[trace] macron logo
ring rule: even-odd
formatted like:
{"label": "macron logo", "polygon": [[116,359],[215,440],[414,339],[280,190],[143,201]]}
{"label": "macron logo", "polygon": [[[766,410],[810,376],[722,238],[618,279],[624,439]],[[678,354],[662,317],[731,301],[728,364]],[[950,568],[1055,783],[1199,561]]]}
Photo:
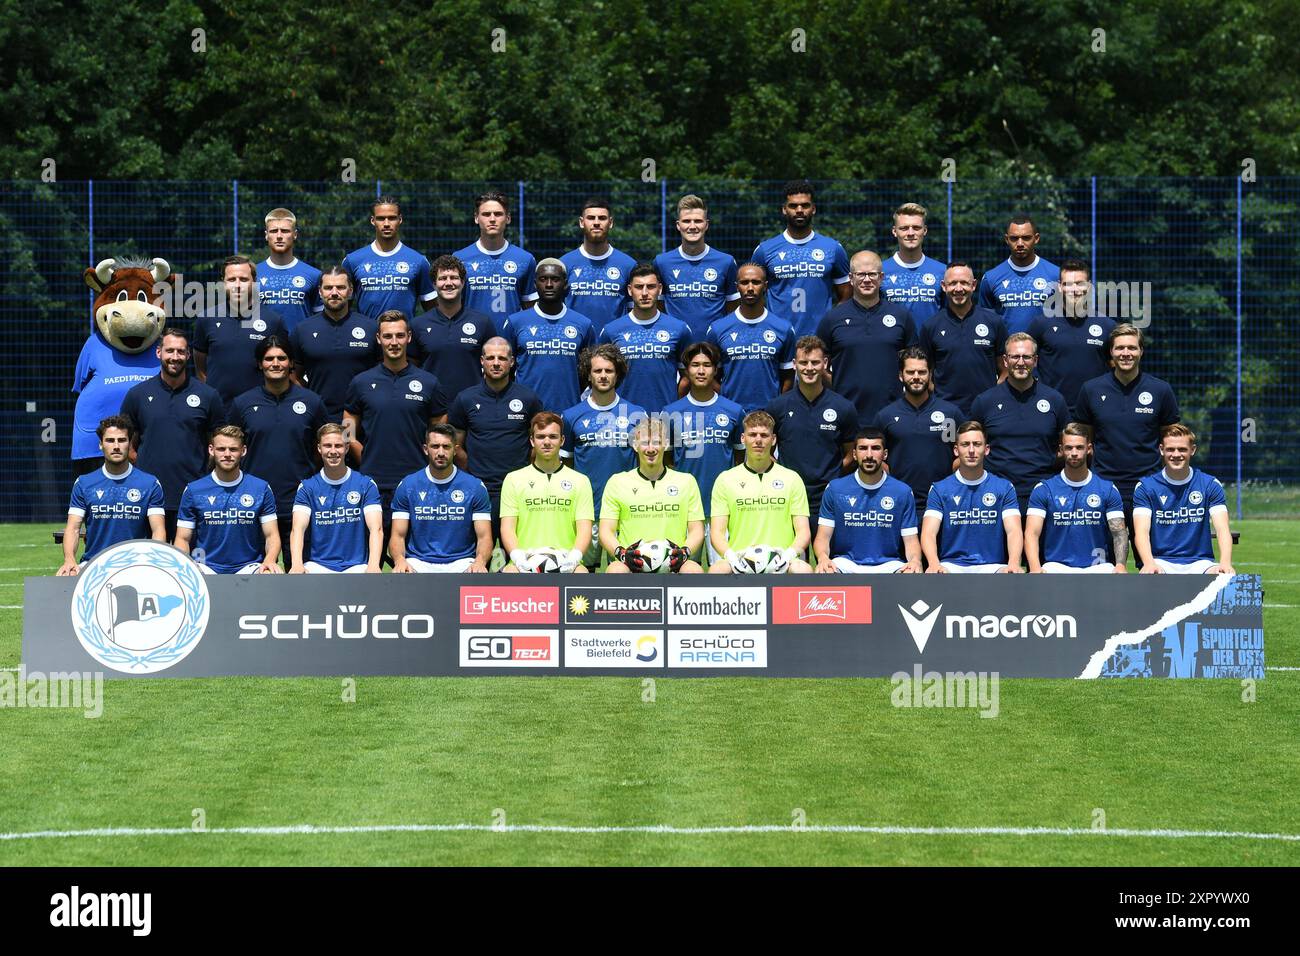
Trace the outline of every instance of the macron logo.
{"label": "macron logo", "polygon": [[919,599],[907,609],[901,605],[897,605],[906,625],[919,653],[923,653],[926,645],[931,635],[938,616],[942,608],[942,603],[931,610],[925,602]]}

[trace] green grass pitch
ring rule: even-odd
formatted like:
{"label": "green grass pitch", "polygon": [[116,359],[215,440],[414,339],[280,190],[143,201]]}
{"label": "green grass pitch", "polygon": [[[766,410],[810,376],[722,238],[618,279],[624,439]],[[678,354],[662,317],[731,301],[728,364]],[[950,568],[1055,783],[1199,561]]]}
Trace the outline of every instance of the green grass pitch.
{"label": "green grass pitch", "polygon": [[[1270,671],[1249,703],[1238,680],[1002,681],[999,717],[982,720],[976,710],[892,708],[889,680],[657,679],[650,702],[639,678],[361,678],[349,703],[339,679],[227,679],[106,682],[103,716],[88,720],[77,710],[0,708],[0,865],[764,864],[1297,865],[1300,841],[1214,837],[797,832],[684,833],[503,831],[247,834],[211,832],[220,828],[429,824],[612,826],[830,826],[1091,828],[1100,811],[1108,828],[1299,834],[1300,671]],[[1234,524],[1243,534],[1235,566],[1265,577],[1266,664],[1300,668],[1300,523],[1252,520]],[[46,525],[0,525],[0,668],[19,666],[24,576],[52,572],[60,559]],[[190,830],[199,810],[209,833],[13,839],[15,833],[124,827]]]}

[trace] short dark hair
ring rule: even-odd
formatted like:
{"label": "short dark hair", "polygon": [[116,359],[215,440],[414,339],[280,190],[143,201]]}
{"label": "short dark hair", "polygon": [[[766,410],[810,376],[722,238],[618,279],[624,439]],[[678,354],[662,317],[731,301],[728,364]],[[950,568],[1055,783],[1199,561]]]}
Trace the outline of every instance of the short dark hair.
{"label": "short dark hair", "polygon": [[645,262],[640,262],[629,271],[628,277],[625,286],[625,292],[630,286],[632,281],[637,278],[649,275],[654,276],[662,285],[663,281],[662,277],[656,266],[651,263]]}
{"label": "short dark hair", "polygon": [[136,428],[132,419],[126,415],[119,414],[106,417],[99,422],[96,431],[97,437],[102,441],[107,429],[114,428],[126,431],[128,440],[132,440],[136,433]]}
{"label": "short dark hair", "polygon": [[987,432],[985,427],[981,422],[974,420],[967,420],[959,425],[956,432],[957,436],[970,432],[979,431],[987,443]]}
{"label": "short dark hair", "polygon": [[918,346],[913,345],[898,351],[899,365],[899,369],[900,373],[905,369],[905,363],[909,360],[918,360],[926,362],[927,370],[931,369],[931,362],[929,354],[926,350]]}
{"label": "short dark hair", "polygon": [[819,350],[825,355],[829,356],[829,351],[824,341],[819,337],[815,335],[805,335],[797,340],[795,344],[795,353]]}
{"label": "short dark hair", "polygon": [[1038,229],[1031,218],[1025,215],[1015,215],[1009,220],[1009,225],[1023,225],[1028,224],[1037,233]]}
{"label": "short dark hair", "polygon": [[373,200],[371,206],[371,214],[373,217],[375,211],[379,206],[386,205],[390,205],[396,207],[398,211],[398,216],[402,215],[402,210],[400,201],[396,198],[390,195],[381,195]]}
{"label": "short dark hair", "polygon": [[793,195],[800,194],[807,194],[811,199],[815,200],[815,190],[813,184],[806,179],[792,179],[785,183],[783,189],[783,194],[786,199]]}
{"label": "short dark hair", "polygon": [[255,348],[255,357],[256,367],[260,368],[267,352],[274,348],[282,349],[292,362],[293,353],[290,343],[286,338],[277,334],[273,334],[265,337]]}
{"label": "short dark hair", "polygon": [[1091,426],[1080,422],[1070,421],[1062,430],[1059,437],[1062,443],[1066,436],[1083,437],[1087,442],[1092,443],[1093,439],[1093,430]]}
{"label": "short dark hair", "polygon": [[431,277],[435,282],[439,273],[445,271],[457,271],[463,283],[467,282],[467,271],[462,261],[454,255],[444,254],[437,257],[430,263]]}
{"label": "short dark hair", "polygon": [[1070,272],[1081,272],[1091,278],[1091,272],[1089,264],[1083,260],[1078,258],[1067,258],[1060,264],[1059,273]]}
{"label": "short dark hair", "polygon": [[449,438],[454,446],[460,444],[459,431],[453,426],[446,423],[438,423],[430,422],[426,429],[426,442],[428,435],[435,434]]}
{"label": "short dark hair", "polygon": [[868,426],[859,429],[854,438],[855,445],[858,440],[877,440],[884,441],[885,437],[884,432],[879,428]]}
{"label": "short dark hair", "polygon": [[376,320],[377,328],[387,323],[403,322],[406,325],[408,333],[412,331],[412,326],[409,317],[404,313],[399,310],[393,309],[389,309],[380,314]]}
{"label": "short dark hair", "polygon": [[595,208],[603,208],[612,213],[612,207],[607,198],[595,196],[592,196],[585,199],[581,208],[581,213],[585,213],[588,209]]}
{"label": "short dark hair", "polygon": [[616,345],[609,343],[603,343],[592,348],[584,349],[580,352],[578,359],[578,373],[579,383],[586,388],[590,383],[591,364],[593,359],[600,358],[609,361],[614,365],[616,377],[615,383],[616,387],[622,383],[626,377],[629,367],[626,359]]}
{"label": "short dark hair", "polygon": [[247,265],[250,269],[251,276],[255,281],[257,272],[256,266],[251,258],[247,256],[237,254],[226,257],[223,261],[221,272],[222,281],[224,281],[228,267],[236,265]]}
{"label": "short dark hair", "polygon": [[189,334],[182,329],[174,326],[170,326],[165,328],[159,336],[156,347],[161,348],[163,339],[167,337],[178,337],[184,340],[188,349],[189,345]]}
{"label": "short dark hair", "polygon": [[699,341],[691,344],[684,350],[681,361],[683,368],[688,367],[692,359],[698,355],[704,354],[712,363],[714,367],[714,381],[721,383],[723,376],[723,366],[721,350],[713,343],[706,341]]}
{"label": "short dark hair", "polygon": [[502,205],[508,215],[510,209],[508,199],[504,193],[497,191],[489,191],[480,194],[475,197],[474,204],[474,210],[476,214],[484,203],[489,202],[496,202]]}
{"label": "short dark hair", "polygon": [[354,285],[355,281],[353,276],[342,264],[335,264],[323,270],[321,276],[322,280],[327,276],[336,275],[340,275],[344,277],[348,280],[349,285]]}
{"label": "short dark hair", "polygon": [[969,269],[974,273],[974,268],[966,261],[957,259],[950,262],[946,265],[945,272],[956,268],[965,268]]}

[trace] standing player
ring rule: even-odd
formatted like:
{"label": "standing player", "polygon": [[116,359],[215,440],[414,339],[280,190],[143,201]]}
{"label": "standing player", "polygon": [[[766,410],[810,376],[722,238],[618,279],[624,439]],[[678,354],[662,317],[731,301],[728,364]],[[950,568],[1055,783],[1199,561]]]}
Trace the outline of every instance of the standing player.
{"label": "standing player", "polygon": [[816,211],[813,185],[805,180],[794,180],[785,184],[782,212],[786,225],[784,232],[761,242],[750,259],[765,268],[771,278],[770,300],[774,312],[790,319],[798,336],[813,334],[822,318],[834,304],[848,297],[849,267],[848,257],[841,243],[813,231],[812,224]]}
{"label": "standing player", "polygon": [[266,482],[240,470],[245,450],[242,430],[226,424],[213,433],[209,450],[215,466],[211,473],[188,484],[182,496],[174,546],[195,559],[204,573],[222,574],[281,573],[278,562],[281,546],[273,492]]}
{"label": "standing player", "polygon": [[915,343],[914,320],[907,307],[881,298],[882,264],[876,252],[864,250],[854,254],[851,261],[851,297],[831,310],[817,326],[817,336],[828,345],[832,388],[853,402],[857,410],[857,427],[865,427],[871,423],[881,408],[898,398],[900,393],[895,370],[898,352]]}
{"label": "standing player", "polygon": [[466,273],[464,265],[455,256],[445,255],[433,260],[432,269],[437,296],[434,307],[419,315],[414,321],[412,357],[440,380],[447,395],[452,396],[480,381],[480,360],[483,343],[495,334],[495,325],[489,316],[466,307],[464,300]]}
{"label": "standing player", "polygon": [[921,545],[927,564],[927,573],[1020,573],[1023,546],[1022,523],[1014,488],[1008,481],[986,471],[984,465],[988,446],[982,425],[975,421],[967,421],[958,427],[955,453],[958,463],[958,471],[932,485],[922,522]]}
{"label": "standing player", "polygon": [[614,222],[609,201],[601,198],[589,198],[584,202],[578,222],[583,238],[579,247],[563,256],[561,260],[567,276],[568,290],[565,302],[568,307],[588,317],[597,333],[609,322],[626,314],[631,305],[626,293],[627,276],[637,263],[632,257],[614,248],[608,241]]}
{"label": "standing player", "polygon": [[537,299],[534,283],[535,259],[529,252],[506,241],[505,232],[511,221],[507,198],[501,192],[487,192],[476,197],[474,221],[479,230],[478,241],[454,253],[467,269],[469,286],[464,298],[468,307],[491,316],[499,333],[506,318]]}
{"label": "standing player", "polygon": [[1038,344],[1026,333],[1013,333],[1005,342],[1005,357],[1008,369],[1007,380],[978,395],[972,406],[972,418],[984,424],[989,447],[986,465],[996,474],[1012,482],[1016,489],[1019,506],[1023,512],[1034,486],[1054,473],[1061,430],[1069,421],[1066,403],[1060,393],[1034,379]]}
{"label": "standing player", "polygon": [[379,360],[377,337],[378,328],[374,318],[351,308],[352,283],[348,273],[340,266],[333,266],[323,273],[320,284],[323,312],[311,316],[294,329],[290,339],[296,379],[322,398],[329,422],[341,422],[347,386],[356,375],[373,367]]}
{"label": "standing player", "polygon": [[294,251],[298,235],[295,214],[287,208],[278,207],[265,214],[265,237],[269,251],[268,257],[260,264],[259,293],[262,303],[273,307],[282,317],[289,334],[299,324],[320,309],[318,294],[321,276],[321,271],[298,259]]}
{"label": "standing player", "polygon": [[377,316],[391,310],[399,311],[410,320],[419,309],[430,307],[436,295],[431,279],[428,259],[420,253],[404,245],[400,239],[400,230],[403,219],[399,202],[390,196],[382,196],[373,201],[370,222],[376,234],[371,243],[348,254],[342,264],[352,278],[357,291],[356,307],[358,311]]}
{"label": "standing player", "polygon": [[1056,389],[1065,397],[1072,417],[1075,413],[1078,396],[1083,383],[1106,373],[1108,365],[1107,339],[1116,324],[1112,319],[1096,314],[1092,301],[1089,265],[1082,260],[1071,258],[1061,264],[1059,294],[1055,299],[1061,306],[1058,314],[1040,314],[1030,322],[1029,333],[1039,344],[1039,376],[1042,383]]}
{"label": "standing player", "polygon": [[666,540],[672,544],[666,567],[672,573],[702,573],[703,568],[690,557],[697,553],[704,540],[704,513],[698,487],[692,476],[666,468],[665,458],[668,448],[668,429],[664,420],[644,418],[635,427],[632,438],[638,467],[612,476],[604,490],[600,512],[599,542],[612,559],[606,572],[617,573],[646,570],[644,555],[635,546],[639,543]]}
{"label": "standing player", "polygon": [[707,332],[705,340],[716,346],[722,356],[722,395],[740,405],[746,413],[763,407],[783,391],[788,390],[792,382],[795,338],[791,323],[767,310],[765,303],[767,280],[763,268],[752,263],[747,263],[739,267],[736,280],[741,299],[737,310],[715,321]]}
{"label": "standing player", "polygon": [[630,271],[629,292],[633,305],[631,313],[606,325],[597,342],[616,344],[628,362],[629,372],[622,386],[624,397],[655,415],[677,398],[682,354],[689,343],[689,330],[686,325],[658,310],[658,301],[662,288],[660,277],[652,265],[641,263]]}
{"label": "standing player", "polygon": [[559,259],[547,258],[536,266],[537,301],[531,308],[512,314],[501,327],[501,335],[510,343],[516,359],[518,380],[535,391],[547,409],[562,410],[570,407],[578,401],[578,352],[594,345],[595,333],[591,318],[566,306],[566,272],[564,264]]}
{"label": "standing player", "polygon": [[936,395],[960,408],[966,418],[976,396],[996,384],[999,377],[998,361],[1008,334],[1002,318],[990,310],[975,305],[972,297],[976,287],[973,272],[968,263],[957,261],[949,265],[943,281],[945,305],[927,320],[917,342],[930,356]]}
{"label": "standing player", "polygon": [[250,259],[244,256],[230,256],[225,261],[222,272],[225,297],[223,305],[216,310],[196,317],[194,324],[193,350],[196,374],[203,381],[215,388],[228,408],[235,397],[257,386],[260,380],[255,355],[256,347],[269,336],[277,336],[284,342],[289,337],[284,320],[275,309],[261,306],[256,289],[256,270]]}
{"label": "standing player", "polygon": [[168,534],[174,537],[178,511],[185,486],[203,474],[208,459],[209,435],[225,422],[225,407],[216,391],[187,373],[190,352],[186,334],[177,328],[167,328],[160,337],[155,350],[161,363],[159,375],[131,388],[122,403],[121,414],[128,416],[135,424],[137,449],[136,466],[157,477],[164,491],[165,522]]}
{"label": "standing player", "polygon": [[678,248],[662,253],[654,259],[654,265],[664,283],[663,302],[668,315],[688,325],[691,342],[703,341],[709,327],[738,304],[739,294],[736,285],[737,264],[732,256],[712,248],[704,241],[709,225],[707,206],[699,196],[688,194],[679,199],[676,227],[682,239]]}
{"label": "standing player", "polygon": [[766,412],[774,418],[780,461],[800,476],[805,487],[810,513],[820,508],[821,496],[828,483],[841,475],[851,466],[853,459],[853,438],[857,431],[857,410],[847,398],[825,387],[826,345],[815,336],[806,336],[797,342],[795,358],[798,386],[768,403]]}
{"label": "standing player", "polygon": [[[378,490],[373,480],[346,467],[347,444],[342,426],[327,422],[319,428],[316,447],[324,468],[300,482],[293,497],[290,544],[292,558],[289,573],[379,573],[383,553],[382,510]],[[307,539],[311,544],[311,560],[305,560]]]}
{"label": "standing player", "polygon": [[564,467],[559,455],[563,442],[562,422],[559,415],[547,410],[534,415],[530,423],[530,441],[534,454],[533,463],[506,476],[501,493],[501,543],[511,559],[504,572],[533,571],[530,559],[536,549],[546,548],[561,552],[558,570],[563,573],[588,573],[581,559],[590,546],[594,516],[590,482],[580,473]]}
{"label": "standing player", "polygon": [[[1143,478],[1134,492],[1133,515],[1136,548],[1142,573],[1236,574],[1231,562],[1232,543],[1225,493],[1219,480],[1191,466],[1196,451],[1195,434],[1183,424],[1171,424],[1162,429],[1159,450],[1165,468]],[[1219,559],[1215,561],[1211,538],[1211,528],[1219,547]]]}
{"label": "standing player", "polygon": [[830,482],[821,501],[817,530],[813,545],[817,573],[920,573],[922,569],[917,520],[911,489],[885,472],[884,466],[888,457],[882,431],[865,427],[855,437],[853,454],[858,467],[853,473]]}
{"label": "standing player", "polygon": [[979,285],[979,304],[1003,317],[1008,333],[1027,331],[1031,322],[1042,314],[1044,303],[1056,291],[1060,276],[1058,267],[1037,255],[1035,250],[1041,238],[1032,220],[1018,215],[1009,222],[1004,239],[1010,251],[1009,258],[984,274]]}
{"label": "standing player", "polygon": [[926,223],[928,212],[924,206],[916,203],[905,203],[894,211],[892,233],[898,242],[897,252],[883,263],[883,296],[892,304],[906,307],[914,323],[913,334],[917,334],[927,319],[939,309],[940,284],[946,270],[945,264],[924,254],[923,243],[928,231]]}
{"label": "standing player", "polygon": [[[1121,497],[1113,484],[1095,475],[1089,468],[1092,447],[1087,426],[1072,422],[1060,434],[1060,455],[1064,463],[1062,471],[1035,486],[1029,498],[1025,524],[1025,555],[1030,573],[1127,573],[1128,540]],[[1106,559],[1113,553],[1113,563]]]}
{"label": "standing player", "polygon": [[780,551],[784,571],[806,573],[813,570],[801,557],[807,550],[811,537],[805,488],[799,475],[777,463],[772,456],[776,441],[775,422],[767,412],[757,410],[744,417],[742,440],[746,451],[743,463],[723,472],[714,484],[710,512],[710,536],[712,547],[724,557],[709,566],[709,573],[748,573],[741,553],[756,544]]}
{"label": "standing player", "polygon": [[295,496],[301,482],[315,471],[318,429],[326,422],[325,408],[319,396],[291,380],[288,344],[277,336],[269,336],[258,345],[256,357],[263,376],[263,384],[235,398],[230,408],[229,421],[244,432],[247,449],[244,467],[268,483],[275,495],[281,542],[288,541],[295,522]]}
{"label": "standing player", "polygon": [[954,457],[953,450],[957,426],[962,420],[961,411],[954,405],[935,397],[932,389],[929,357],[925,350],[913,345],[899,353],[899,378],[903,384],[904,396],[879,411],[874,424],[885,434],[887,450],[892,458],[890,464],[892,475],[912,488],[917,515],[923,514],[931,485],[951,474]]}
{"label": "standing player", "polygon": [[403,478],[393,496],[393,518],[389,549],[393,557],[395,573],[464,572],[482,573],[487,571],[493,548],[491,509],[487,491],[481,481],[456,467],[454,463],[458,443],[456,430],[448,424],[435,424],[428,427],[424,448],[428,466]]}
{"label": "standing player", "polygon": [[166,543],[164,497],[162,488],[157,478],[134,467],[130,461],[130,449],[135,427],[130,419],[122,414],[102,419],[97,430],[101,448],[103,464],[99,470],[81,475],[74,481],[63,538],[63,563],[57,572],[58,576],[76,576],[82,567],[75,558],[83,520],[86,528],[86,543],[82,563],[89,560],[108,547],[123,541],[146,537]]}

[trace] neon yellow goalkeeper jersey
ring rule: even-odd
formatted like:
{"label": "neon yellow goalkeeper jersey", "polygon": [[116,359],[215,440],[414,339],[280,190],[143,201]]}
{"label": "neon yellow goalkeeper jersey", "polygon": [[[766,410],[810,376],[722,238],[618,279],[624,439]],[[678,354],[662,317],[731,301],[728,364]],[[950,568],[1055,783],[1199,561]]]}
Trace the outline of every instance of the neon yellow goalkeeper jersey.
{"label": "neon yellow goalkeeper jersey", "polygon": [[793,516],[809,516],[808,499],[803,481],[797,473],[774,462],[766,472],[756,473],[743,463],[722,473],[713,485],[710,516],[728,515],[728,546],[737,551],[759,544],[782,549],[790,547],[794,540]]}
{"label": "neon yellow goalkeeper jersey", "polygon": [[614,474],[605,486],[600,511],[601,520],[617,520],[616,534],[619,544],[625,547],[639,540],[648,541],[666,539],[678,545],[685,544],[689,521],[704,521],[702,502],[695,477],[669,468],[657,481],[650,481],[637,469]]}
{"label": "neon yellow goalkeeper jersey", "polygon": [[502,486],[500,502],[500,517],[516,517],[515,531],[519,548],[526,550],[541,547],[568,549],[573,546],[577,533],[576,521],[581,520],[594,521],[592,489],[588,477],[565,466],[550,474],[531,464],[506,475]]}

